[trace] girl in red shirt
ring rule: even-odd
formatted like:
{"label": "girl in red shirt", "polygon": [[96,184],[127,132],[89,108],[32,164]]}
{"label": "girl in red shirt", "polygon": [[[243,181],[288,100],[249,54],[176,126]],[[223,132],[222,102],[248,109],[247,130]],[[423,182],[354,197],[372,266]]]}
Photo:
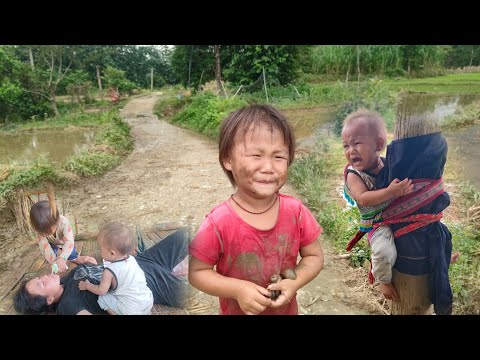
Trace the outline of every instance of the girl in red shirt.
{"label": "girl in red shirt", "polygon": [[[202,223],[190,246],[189,282],[204,293],[219,297],[221,314],[298,314],[296,292],[319,274],[324,262],[323,251],[318,238],[323,230],[308,209],[297,198],[278,193],[287,180],[289,166],[294,159],[295,143],[293,132],[284,115],[269,105],[250,105],[231,113],[221,124],[219,143],[219,162],[236,191],[229,199],[212,209]],[[293,268],[296,273],[296,280],[285,279],[270,285],[270,275],[282,273],[286,268]],[[280,297],[271,300],[272,290],[280,290]],[[297,264],[298,254],[302,258]]]}

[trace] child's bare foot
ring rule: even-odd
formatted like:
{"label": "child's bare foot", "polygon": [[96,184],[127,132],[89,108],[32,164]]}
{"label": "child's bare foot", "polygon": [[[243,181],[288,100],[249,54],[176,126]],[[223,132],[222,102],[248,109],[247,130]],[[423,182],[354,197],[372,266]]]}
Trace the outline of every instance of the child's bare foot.
{"label": "child's bare foot", "polygon": [[398,293],[396,291],[392,283],[380,283],[380,291],[386,299],[388,299],[394,301],[398,301],[399,299]]}
{"label": "child's bare foot", "polygon": [[452,254],[451,257],[450,264],[453,264],[457,262],[460,255],[460,253],[458,252],[456,252]]}

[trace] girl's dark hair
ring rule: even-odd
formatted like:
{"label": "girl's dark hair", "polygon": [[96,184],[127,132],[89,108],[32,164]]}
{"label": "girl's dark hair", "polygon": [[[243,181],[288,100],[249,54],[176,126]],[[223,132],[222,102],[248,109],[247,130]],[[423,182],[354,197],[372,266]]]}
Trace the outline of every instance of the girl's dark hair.
{"label": "girl's dark hair", "polygon": [[229,114],[223,121],[220,128],[219,141],[219,161],[222,168],[233,186],[235,187],[236,185],[232,172],[225,168],[223,162],[228,159],[234,146],[236,141],[242,141],[253,123],[254,127],[264,124],[270,127],[270,130],[277,129],[283,134],[284,141],[289,150],[289,166],[293,162],[295,153],[295,139],[293,131],[288,123],[287,118],[276,109],[269,105],[264,105],[255,104],[243,107]]}
{"label": "girl's dark hair", "polygon": [[16,293],[13,300],[14,308],[16,312],[23,314],[40,314],[45,313],[53,309],[53,306],[47,304],[47,298],[39,295],[33,295],[29,294],[26,288],[26,284],[28,283],[28,280],[24,280],[20,285],[19,289]]}
{"label": "girl's dark hair", "polygon": [[49,201],[45,200],[36,202],[32,206],[30,213],[30,220],[33,227],[37,232],[42,234],[49,233],[52,226],[58,223],[60,217],[59,212],[57,207],[56,211],[56,215],[57,216],[53,217]]}

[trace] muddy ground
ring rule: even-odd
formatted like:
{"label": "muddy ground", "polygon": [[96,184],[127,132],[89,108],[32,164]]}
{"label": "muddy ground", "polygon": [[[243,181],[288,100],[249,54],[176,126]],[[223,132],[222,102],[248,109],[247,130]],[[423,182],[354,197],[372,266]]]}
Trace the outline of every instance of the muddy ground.
{"label": "muddy ground", "polygon": [[[157,118],[152,112],[154,104],[161,97],[160,93],[134,98],[120,111],[124,119],[130,124],[136,147],[120,166],[99,178],[84,180],[61,195],[69,210],[66,216],[76,217],[79,232],[94,232],[106,221],[119,219],[133,228],[137,224],[146,227],[157,223],[169,221],[189,223],[193,232],[197,229],[204,217],[212,207],[229,197],[233,189],[218,163],[217,144],[211,140],[190,131],[177,127]],[[332,249],[322,240],[326,256],[325,266],[318,277],[297,293],[301,314],[380,314],[384,313],[381,299],[367,282],[366,273],[362,268],[352,269],[345,260],[335,259]],[[5,279],[26,267],[25,258],[33,251],[39,251],[35,243],[17,230],[11,215],[3,211],[0,222],[0,295],[6,291]],[[218,314],[218,299],[192,289],[188,310],[192,314]],[[281,192],[298,196],[290,186],[286,185]]]}

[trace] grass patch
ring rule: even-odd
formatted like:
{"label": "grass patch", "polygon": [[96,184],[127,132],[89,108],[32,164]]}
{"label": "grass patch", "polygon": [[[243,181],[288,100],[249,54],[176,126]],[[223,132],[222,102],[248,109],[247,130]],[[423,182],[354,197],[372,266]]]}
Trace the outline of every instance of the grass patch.
{"label": "grass patch", "polygon": [[212,138],[217,138],[220,124],[223,119],[231,112],[247,104],[246,102],[238,98],[225,98],[217,97],[209,92],[204,92],[206,93],[196,95],[192,99],[191,105],[187,107],[173,116],[170,121],[181,126],[191,129],[208,136]]}
{"label": "grass patch", "polygon": [[109,121],[101,129],[97,135],[96,140],[97,145],[101,145],[103,144],[109,146],[114,149],[115,153],[119,155],[125,155],[130,152],[133,148],[133,139],[130,135],[130,126],[122,120],[122,118],[117,114],[112,114]]}
{"label": "grass patch", "polygon": [[[283,87],[271,87],[267,88],[268,96],[268,103],[273,104],[280,108],[290,108],[322,106],[332,106],[337,105],[352,98],[352,93],[356,91],[356,87],[352,87],[341,82],[329,82],[331,83],[311,84],[303,84],[291,85]],[[239,97],[249,103],[267,103],[266,95],[263,89],[250,93],[242,93]]]}
{"label": "grass patch", "polygon": [[45,182],[48,181],[58,185],[62,185],[68,182],[68,178],[60,171],[55,168],[52,163],[45,159],[40,159],[28,167],[12,166],[9,167],[9,175],[4,180],[0,182],[0,198],[6,199],[12,196],[15,189],[20,187],[27,188],[33,188],[39,186]]}
{"label": "grass patch", "polygon": [[110,113],[109,121],[102,127],[96,136],[95,145],[88,150],[84,151],[68,160],[64,166],[67,170],[84,177],[99,176],[118,165],[121,161],[122,157],[128,154],[133,148],[133,140],[130,134],[130,127],[121,118],[119,114]]}
{"label": "grass patch", "polygon": [[161,118],[169,117],[188,106],[191,102],[191,97],[181,97],[170,95],[171,96],[166,96],[156,103],[154,107],[154,114]]}
{"label": "grass patch", "polygon": [[67,161],[66,165],[66,169],[84,177],[89,177],[98,176],[103,174],[114,167],[120,163],[120,156],[106,152],[95,152],[85,151],[73,157]]}
{"label": "grass patch", "polygon": [[10,131],[23,131],[41,129],[61,129],[69,126],[90,127],[100,126],[105,124],[110,121],[111,115],[111,111],[106,112],[99,112],[95,113],[77,112],[61,115],[57,117],[44,120],[38,120],[32,119],[31,121],[24,123],[17,123],[15,126],[8,129]]}
{"label": "grass patch", "polygon": [[460,251],[460,256],[458,262],[450,266],[449,274],[454,295],[454,312],[458,314],[480,314],[480,263],[479,259],[480,253],[480,234],[477,228],[472,225],[460,224],[447,224],[452,234],[454,251]]}
{"label": "grass patch", "polygon": [[[356,232],[358,228],[359,213],[357,207],[346,207],[342,198],[343,190],[342,172],[346,161],[343,156],[343,149],[338,139],[324,136],[319,136],[313,151],[295,161],[292,165],[289,172],[289,181],[302,196],[306,204],[315,215],[324,230],[324,234],[335,250],[343,253],[348,242]],[[352,253],[352,265],[362,265],[365,260],[369,258],[370,251],[366,241],[360,241]]]}
{"label": "grass patch", "polygon": [[439,93],[452,93],[456,94],[463,93],[480,93],[480,73],[460,73],[456,74],[450,74],[443,76],[415,79],[385,80],[385,84],[389,89],[398,91],[402,90],[416,92]]}

